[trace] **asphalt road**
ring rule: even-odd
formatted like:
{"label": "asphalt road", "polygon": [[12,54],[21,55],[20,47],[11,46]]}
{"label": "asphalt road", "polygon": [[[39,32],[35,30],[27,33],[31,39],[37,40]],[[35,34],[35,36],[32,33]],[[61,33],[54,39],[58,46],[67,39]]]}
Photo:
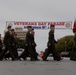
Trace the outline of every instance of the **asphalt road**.
{"label": "asphalt road", "polygon": [[23,61],[14,61],[6,60],[0,61],[0,75],[76,75],[76,61],[70,61],[69,58],[64,58],[63,60],[59,61],[55,61],[51,58],[47,58],[49,59],[49,61],[45,61],[39,60],[41,61],[31,61],[28,59],[27,61],[21,60]]}

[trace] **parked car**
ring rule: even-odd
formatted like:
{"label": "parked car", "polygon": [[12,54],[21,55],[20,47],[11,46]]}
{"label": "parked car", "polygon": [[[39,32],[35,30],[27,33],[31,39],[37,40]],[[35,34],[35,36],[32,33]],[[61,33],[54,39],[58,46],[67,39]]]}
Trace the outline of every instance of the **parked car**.
{"label": "parked car", "polygon": [[18,57],[24,50],[23,48],[19,48],[17,49],[18,53]]}
{"label": "parked car", "polygon": [[52,57],[54,55],[51,53],[50,52],[49,57]]}
{"label": "parked car", "polygon": [[62,57],[70,57],[70,53],[68,52],[61,52],[60,55]]}

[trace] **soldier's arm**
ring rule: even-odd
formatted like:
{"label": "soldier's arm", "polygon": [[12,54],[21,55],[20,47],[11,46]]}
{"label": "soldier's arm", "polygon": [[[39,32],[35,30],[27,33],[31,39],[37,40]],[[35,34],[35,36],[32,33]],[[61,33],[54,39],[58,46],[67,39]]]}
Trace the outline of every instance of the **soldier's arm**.
{"label": "soldier's arm", "polygon": [[49,39],[48,44],[49,47],[52,43],[52,34],[53,33],[49,32],[49,36],[48,41]]}
{"label": "soldier's arm", "polygon": [[26,45],[28,45],[29,41],[29,33],[27,33],[26,36]]}
{"label": "soldier's arm", "polygon": [[52,36],[53,36],[51,32],[49,32],[49,41],[51,45],[52,43]]}
{"label": "soldier's arm", "polygon": [[54,38],[54,41],[57,45],[57,42]]}

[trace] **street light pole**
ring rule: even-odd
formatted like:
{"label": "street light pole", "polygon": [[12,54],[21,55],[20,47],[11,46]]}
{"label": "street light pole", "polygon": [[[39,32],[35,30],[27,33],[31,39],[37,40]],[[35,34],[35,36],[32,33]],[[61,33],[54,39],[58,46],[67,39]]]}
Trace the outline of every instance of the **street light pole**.
{"label": "street light pole", "polygon": [[66,40],[65,42],[65,53],[66,51]]}

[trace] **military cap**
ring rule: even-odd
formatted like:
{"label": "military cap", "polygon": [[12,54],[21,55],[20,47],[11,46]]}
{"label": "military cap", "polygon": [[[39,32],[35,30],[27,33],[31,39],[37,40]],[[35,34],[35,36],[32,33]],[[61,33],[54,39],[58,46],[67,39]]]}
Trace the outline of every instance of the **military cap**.
{"label": "military cap", "polygon": [[7,29],[12,27],[10,26],[8,26]]}
{"label": "military cap", "polygon": [[27,28],[32,28],[32,26],[27,26]]}
{"label": "military cap", "polygon": [[55,27],[54,23],[53,25],[52,23],[50,27]]}
{"label": "military cap", "polygon": [[34,30],[33,27],[32,30]]}
{"label": "military cap", "polygon": [[14,29],[13,29],[10,31],[14,31]]}

